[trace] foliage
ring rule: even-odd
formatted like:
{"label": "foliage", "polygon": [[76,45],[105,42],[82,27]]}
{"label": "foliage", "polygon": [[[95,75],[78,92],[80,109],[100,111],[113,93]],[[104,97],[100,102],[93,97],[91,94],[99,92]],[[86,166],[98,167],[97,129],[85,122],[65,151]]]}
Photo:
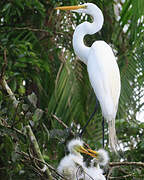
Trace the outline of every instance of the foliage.
{"label": "foliage", "polygon": [[[32,147],[26,131],[26,126],[30,124],[38,142],[42,154],[46,162],[56,168],[59,161],[65,152],[65,146],[68,140],[73,137],[71,131],[77,134],[80,128],[83,127],[95,107],[95,95],[90,85],[87,73],[86,66],[80,62],[74,54],[71,41],[74,28],[77,25],[86,20],[91,21],[90,16],[82,16],[75,14],[62,12],[58,13],[53,8],[60,5],[73,5],[86,2],[82,0],[60,1],[55,1],[35,0],[31,1],[25,0],[6,0],[0,2],[0,67],[1,71],[0,78],[0,152],[0,179],[43,179],[47,176],[39,170],[38,164],[29,157],[34,156]],[[86,1],[96,3],[101,9],[105,18],[105,22],[102,30],[94,35],[85,37],[85,42],[89,47],[95,40],[102,39],[111,45],[117,57],[121,75],[122,88],[116,124],[119,142],[122,146],[121,159],[131,162],[143,161],[144,141],[143,133],[144,131],[144,123],[137,121],[137,115],[143,110],[144,104],[142,99],[144,95],[143,89],[144,87],[144,14],[144,0],[124,0],[126,1],[114,0],[101,0],[97,2],[93,0]],[[83,139],[94,148],[99,149],[102,145],[102,133],[101,122],[102,116],[99,108],[97,113],[89,125]],[[131,174],[132,166],[123,166],[119,169],[116,167],[111,175],[119,177]],[[3,85],[3,80],[5,80],[18,101],[18,106],[14,107],[12,98]],[[137,166],[133,172],[133,177],[138,178],[144,176],[144,172],[142,168]],[[111,152],[111,159],[119,161]],[[105,125],[105,139],[107,138],[107,125]],[[106,148],[108,151],[108,142],[105,140]],[[27,153],[28,157],[21,153]],[[55,171],[52,171],[56,179]],[[128,175],[126,179],[132,179]]]}

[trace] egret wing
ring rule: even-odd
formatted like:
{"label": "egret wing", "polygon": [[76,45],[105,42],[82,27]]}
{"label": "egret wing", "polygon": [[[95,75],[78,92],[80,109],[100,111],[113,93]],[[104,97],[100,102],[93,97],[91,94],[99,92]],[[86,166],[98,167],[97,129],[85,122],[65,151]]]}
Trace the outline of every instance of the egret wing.
{"label": "egret wing", "polygon": [[117,108],[120,92],[120,80],[119,69],[114,55],[109,45],[103,41],[96,41],[92,46],[89,54],[87,68],[88,68],[89,78],[92,86],[100,103],[101,107],[104,117],[107,117],[107,119],[115,118],[117,110]]}

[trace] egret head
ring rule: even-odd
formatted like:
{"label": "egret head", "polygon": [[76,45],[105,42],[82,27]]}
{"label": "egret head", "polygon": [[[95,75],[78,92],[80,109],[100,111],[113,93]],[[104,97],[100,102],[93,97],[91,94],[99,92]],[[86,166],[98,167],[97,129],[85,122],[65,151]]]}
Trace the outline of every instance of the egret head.
{"label": "egret head", "polygon": [[108,152],[103,149],[99,149],[97,152],[98,154],[97,158],[95,158],[91,161],[91,165],[93,166],[96,164],[94,163],[99,164],[104,166],[108,163],[109,159]]}
{"label": "egret head", "polygon": [[97,152],[90,149],[87,149],[83,147],[84,142],[80,139],[78,138],[76,139],[74,139],[69,142],[67,146],[70,153],[72,154],[79,155],[80,157],[80,153],[84,153],[90,156],[97,158],[98,154]]}
{"label": "egret head", "polygon": [[74,6],[65,6],[57,7],[54,9],[59,10],[69,10],[73,12],[82,13],[84,13],[92,15],[96,13],[101,15],[102,16],[103,16],[101,10],[98,8],[99,7],[92,3],[85,3],[85,4]]}

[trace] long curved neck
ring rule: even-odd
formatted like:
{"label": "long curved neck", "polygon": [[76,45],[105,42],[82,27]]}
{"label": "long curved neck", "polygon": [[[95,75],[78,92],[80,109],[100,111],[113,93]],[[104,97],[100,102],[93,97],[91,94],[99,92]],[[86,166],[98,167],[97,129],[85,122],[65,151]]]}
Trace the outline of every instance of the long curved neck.
{"label": "long curved neck", "polygon": [[75,53],[80,59],[80,60],[86,64],[87,64],[87,60],[88,60],[87,58],[89,53],[90,47],[85,46],[84,41],[84,36],[87,34],[93,34],[99,31],[102,27],[104,19],[103,20],[103,15],[101,11],[97,6],[95,10],[94,8],[90,13],[86,13],[92,16],[93,18],[93,23],[85,22],[77,26],[74,32],[73,39],[73,46]]}

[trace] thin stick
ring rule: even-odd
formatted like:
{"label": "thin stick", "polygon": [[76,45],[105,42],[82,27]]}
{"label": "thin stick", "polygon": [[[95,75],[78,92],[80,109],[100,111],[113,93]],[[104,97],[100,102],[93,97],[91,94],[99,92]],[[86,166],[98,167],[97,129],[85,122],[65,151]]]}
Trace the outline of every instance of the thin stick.
{"label": "thin stick", "polygon": [[[53,117],[62,125],[66,128],[68,129],[69,127],[61,120],[55,115],[53,113],[52,117]],[[75,135],[75,134],[71,129],[70,131],[73,136]]]}
{"label": "thin stick", "polygon": [[140,162],[112,162],[108,164],[110,165],[109,166],[113,167],[116,166],[128,166],[126,165],[130,166],[133,165],[140,166],[144,167],[144,163]]}
{"label": "thin stick", "polygon": [[[137,177],[134,173],[132,173],[127,175],[116,177],[109,177],[109,179],[124,179],[130,177]],[[144,176],[142,176],[140,175],[139,177],[144,177]]]}

